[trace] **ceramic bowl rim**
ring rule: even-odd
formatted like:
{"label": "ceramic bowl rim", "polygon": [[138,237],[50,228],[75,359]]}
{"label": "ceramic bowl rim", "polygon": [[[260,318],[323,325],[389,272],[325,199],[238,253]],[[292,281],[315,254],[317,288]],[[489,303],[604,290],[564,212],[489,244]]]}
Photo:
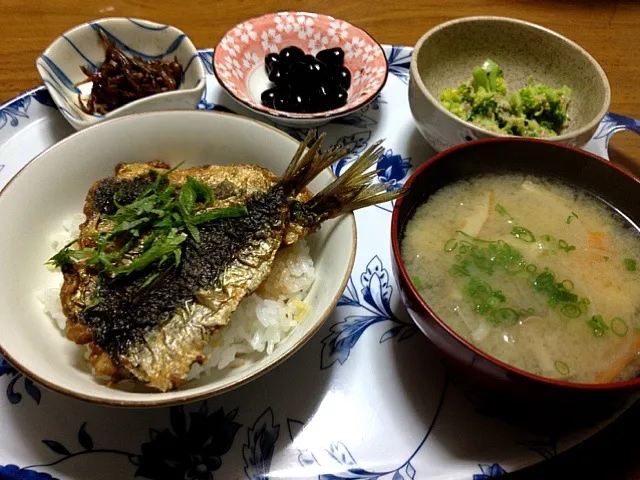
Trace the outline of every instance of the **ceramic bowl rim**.
{"label": "ceramic bowl rim", "polygon": [[[206,72],[198,51],[195,45],[187,34],[173,25],[157,23],[149,20],[132,17],[103,17],[98,19],[82,23],[70,28],[55,38],[36,59],[36,68],[40,76],[44,80],[40,72],[38,63],[43,55],[49,55],[50,51],[66,36],[77,31],[91,28],[91,24],[116,24],[125,21],[130,22],[139,27],[138,23],[144,23],[162,26],[162,30],[170,30],[179,35],[184,35],[183,42],[186,46],[191,57],[197,60],[194,66],[197,70],[198,81],[193,88],[179,88],[171,91],[158,93],[138,99],[112,110],[101,116],[96,117],[92,120],[88,118],[70,119],[64,115],[67,120],[76,125],[86,128],[95,124],[103,122],[123,114],[128,115],[126,111],[148,103],[155,103],[160,98],[169,98],[180,95],[202,93],[206,85]],[[52,95],[52,100],[57,104]]]}
{"label": "ceramic bowl rim", "polygon": [[[263,368],[253,373],[242,377],[232,384],[223,388],[211,389],[195,394],[177,390],[175,396],[159,400],[144,400],[140,401],[116,400],[83,393],[66,387],[62,387],[41,377],[36,373],[24,367],[21,362],[7,352],[0,341],[0,355],[27,377],[50,390],[80,400],[99,405],[123,408],[150,408],[173,406],[202,400],[225,393],[248,383],[264,375],[283,363],[301,349],[320,329],[334,310],[349,280],[354,265],[357,248],[357,235],[355,215],[351,212],[343,216],[351,223],[351,241],[349,258],[346,270],[335,293],[329,303],[320,314],[316,323],[279,359],[272,361]],[[86,135],[87,132],[97,128],[102,129],[106,125],[122,121],[132,121],[132,117],[158,116],[179,114],[204,115],[213,115],[232,118],[244,122],[252,123],[278,134],[285,140],[299,144],[300,142],[288,134],[272,126],[254,119],[224,112],[212,112],[196,110],[185,110],[179,111],[165,110],[163,111],[145,112],[118,117],[94,124],[87,128],[76,132],[49,147],[22,166],[0,191],[0,197],[10,188],[14,181],[36,162],[40,161],[43,156],[60,145],[69,141],[78,135]],[[143,395],[153,396],[152,392]],[[336,178],[329,169],[332,177]]]}
{"label": "ceramic bowl rim", "polygon": [[[402,259],[400,248],[400,209],[406,196],[403,196],[396,201],[392,212],[391,232],[392,252],[397,269],[406,287],[404,290],[414,303],[432,319],[450,337],[473,354],[482,358],[486,361],[520,378],[524,378],[537,384],[552,386],[574,391],[618,391],[634,387],[640,387],[640,377],[624,381],[597,384],[575,383],[542,377],[512,366],[488,354],[465,339],[444,322],[421,296],[411,281]],[[561,144],[551,143],[541,139],[510,137],[508,138],[485,138],[467,142],[453,147],[437,154],[420,166],[416,170],[405,183],[405,187],[410,193],[410,187],[420,176],[427,174],[429,167],[440,161],[446,161],[450,155],[484,144],[521,143],[525,146],[533,143],[547,145],[547,148],[565,149],[582,155],[591,161],[598,162],[609,168],[613,169],[635,182],[640,190],[640,179],[614,163],[579,148]]]}
{"label": "ceramic bowl rim", "polygon": [[[544,139],[553,142],[563,142],[577,137],[596,128],[609,110],[611,101],[611,87],[607,76],[603,69],[593,56],[582,47],[568,38],[546,27],[530,22],[514,18],[497,16],[470,16],[455,19],[442,23],[426,32],[415,44],[410,63],[410,75],[415,81],[421,93],[438,111],[459,124],[476,132],[495,138],[514,138],[514,136],[491,131],[458,117],[442,106],[438,100],[425,85],[418,71],[418,56],[427,41],[435,34],[451,26],[463,23],[482,22],[506,23],[537,30],[568,44],[571,48],[588,60],[598,73],[598,77],[604,89],[603,105],[596,115],[588,122],[577,130]],[[535,138],[533,137],[519,137],[523,138]]]}
{"label": "ceramic bowl rim", "polygon": [[389,64],[382,46],[369,32],[345,20],[336,18],[325,14],[301,11],[282,11],[273,13],[267,13],[244,20],[229,29],[221,38],[217,46],[235,29],[242,24],[256,22],[260,20],[285,14],[290,15],[308,15],[342,22],[355,29],[359,30],[375,44],[385,62],[385,73],[379,87],[367,96],[360,97],[352,107],[336,113],[336,109],[314,113],[296,113],[273,109],[265,107],[254,101],[242,100],[228,88],[226,81],[218,72],[215,59],[218,48],[214,48],[212,60],[212,67],[214,75],[225,92],[242,105],[252,111],[276,121],[280,119],[293,120],[301,122],[312,120],[330,120],[348,115],[364,107],[373,101],[380,93],[386,84],[389,73]]}

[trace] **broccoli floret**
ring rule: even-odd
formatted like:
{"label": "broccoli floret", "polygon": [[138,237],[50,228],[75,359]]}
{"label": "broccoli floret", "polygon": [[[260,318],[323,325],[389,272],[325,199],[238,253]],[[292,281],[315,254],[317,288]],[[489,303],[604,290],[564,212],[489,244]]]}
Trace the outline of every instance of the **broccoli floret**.
{"label": "broccoli floret", "polygon": [[533,76],[529,77],[528,84],[516,92],[507,100],[507,87],[502,70],[494,61],[486,60],[481,66],[474,69],[471,80],[457,88],[444,90],[440,97],[442,105],[457,116],[488,130],[511,135],[535,137],[549,137],[558,134],[569,121],[567,111],[571,96],[571,90],[566,86],[556,89],[540,84],[533,84]]}
{"label": "broccoli floret", "polygon": [[475,90],[482,88],[489,92],[497,91],[497,83],[498,79],[503,79],[503,71],[496,63],[489,59],[486,59],[482,66],[474,69],[472,84]]}
{"label": "broccoli floret", "polygon": [[565,86],[559,89],[554,89],[545,85],[539,84],[529,84],[522,88],[515,94],[511,97],[511,104],[515,113],[523,115],[530,119],[536,120],[541,126],[554,132],[559,133],[568,120],[567,110],[571,95],[571,90]]}
{"label": "broccoli floret", "polygon": [[457,116],[463,119],[466,119],[473,103],[473,98],[471,94],[471,87],[467,85],[462,85],[455,89],[445,89],[441,95],[441,102],[443,106]]}

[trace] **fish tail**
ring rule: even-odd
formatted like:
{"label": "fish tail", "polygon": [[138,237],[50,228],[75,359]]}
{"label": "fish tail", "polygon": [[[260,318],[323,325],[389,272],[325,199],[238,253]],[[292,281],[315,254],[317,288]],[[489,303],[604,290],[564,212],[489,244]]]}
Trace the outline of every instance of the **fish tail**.
{"label": "fish tail", "polygon": [[326,135],[324,133],[320,135],[311,143],[316,134],[315,130],[310,130],[306,137],[301,143],[293,158],[283,176],[281,184],[288,188],[292,194],[297,194],[304,188],[318,175],[325,169],[348,154],[349,150],[344,147],[333,147],[323,152],[320,152],[320,147]]}
{"label": "fish tail", "polygon": [[378,175],[379,170],[369,171],[370,168],[376,164],[383,153],[382,141],[378,141],[373,145],[358,159],[352,165],[345,173],[317,194],[300,209],[300,214],[308,220],[301,223],[309,223],[310,219],[315,218],[316,223],[362,208],[396,199],[404,194],[404,188],[388,192],[388,183],[373,183]]}

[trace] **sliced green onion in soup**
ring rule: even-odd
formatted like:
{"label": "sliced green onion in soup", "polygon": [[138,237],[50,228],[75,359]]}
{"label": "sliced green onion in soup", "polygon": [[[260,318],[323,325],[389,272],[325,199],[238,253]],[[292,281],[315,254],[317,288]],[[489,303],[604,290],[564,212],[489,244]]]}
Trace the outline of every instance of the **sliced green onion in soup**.
{"label": "sliced green onion in soup", "polygon": [[559,374],[563,376],[567,376],[570,374],[570,370],[569,366],[565,362],[558,360],[557,360],[554,365],[556,370]]}
{"label": "sliced green onion in soup", "polygon": [[450,239],[445,243],[444,248],[445,252],[450,252],[456,249],[458,245],[458,241],[457,240],[452,238],[453,239]]}
{"label": "sliced green onion in soup", "polygon": [[558,242],[558,246],[562,251],[563,249],[566,253],[570,253],[569,252],[576,249],[576,247],[572,245],[569,245],[565,240],[561,239]]}
{"label": "sliced green onion in soup", "polygon": [[496,310],[492,312],[490,320],[494,323],[501,324],[514,324],[519,320],[520,316],[518,312],[512,308],[505,307]]}
{"label": "sliced green onion in soup", "polygon": [[453,276],[469,276],[470,274],[469,270],[461,265],[455,264],[450,267],[449,273]]}
{"label": "sliced green onion in soup", "polygon": [[552,272],[546,271],[541,273],[535,278],[533,283],[534,289],[539,290],[545,290],[551,286],[552,286],[555,280],[555,276]]}
{"label": "sliced green onion in soup", "polygon": [[595,336],[597,337],[601,337],[609,327],[604,321],[603,317],[600,315],[594,315],[586,322],[588,326],[592,329]]}
{"label": "sliced green onion in soup", "polygon": [[500,299],[497,298],[492,296],[493,297],[488,298],[485,303],[489,306],[489,307],[494,308],[500,304],[501,303]]}
{"label": "sliced green onion in soup", "polygon": [[611,329],[614,334],[620,337],[625,336],[628,331],[628,326],[624,320],[618,317],[614,317],[611,321],[610,326]]}
{"label": "sliced green onion in soup", "polygon": [[582,312],[578,304],[569,303],[564,305],[563,306],[560,310],[562,314],[570,318],[575,318],[579,317],[582,313]]}
{"label": "sliced green onion in soup", "polygon": [[505,207],[500,204],[496,204],[495,209],[495,211],[499,213],[502,216],[507,217],[511,220],[513,220],[513,216],[511,216],[508,212]]}
{"label": "sliced green onion in soup", "polygon": [[536,239],[535,235],[528,229],[523,227],[513,227],[511,231],[511,235],[512,235],[516,238],[524,241],[530,243],[534,242]]}

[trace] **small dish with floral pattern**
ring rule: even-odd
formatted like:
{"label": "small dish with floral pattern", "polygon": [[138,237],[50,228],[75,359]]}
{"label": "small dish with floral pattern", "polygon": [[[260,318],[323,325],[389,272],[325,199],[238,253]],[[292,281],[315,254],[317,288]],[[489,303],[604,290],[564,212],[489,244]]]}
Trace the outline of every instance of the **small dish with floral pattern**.
{"label": "small dish with floral pattern", "polygon": [[251,111],[284,125],[299,127],[318,126],[362,108],[374,99],[384,87],[388,72],[388,64],[382,48],[368,33],[345,21],[321,14],[300,12],[279,12],[247,20],[235,26],[224,35],[213,55],[213,71],[220,84],[232,98]]}

